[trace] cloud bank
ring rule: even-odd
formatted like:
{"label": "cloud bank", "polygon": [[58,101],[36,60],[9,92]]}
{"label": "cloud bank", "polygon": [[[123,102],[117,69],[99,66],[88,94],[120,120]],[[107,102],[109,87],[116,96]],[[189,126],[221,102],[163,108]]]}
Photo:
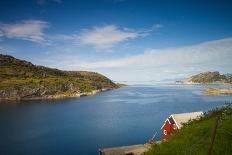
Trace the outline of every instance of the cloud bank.
{"label": "cloud bank", "polygon": [[227,39],[219,40],[207,42],[191,46],[180,47],[178,48],[155,49],[151,49],[147,50],[142,54],[125,58],[124,58],[113,60],[96,62],[92,63],[85,64],[81,65],[87,68],[112,68],[116,67],[143,66],[145,67],[150,65],[155,66],[175,65],[197,64],[206,63],[215,63],[219,62],[224,63],[228,60],[229,62],[229,58],[232,58],[232,38]]}
{"label": "cloud bank", "polygon": [[[209,41],[193,45],[185,46],[174,48],[152,49],[145,50],[140,52],[141,54],[113,59],[106,59],[106,57],[101,58],[100,54],[93,57],[82,56],[79,54],[71,53],[68,55],[64,53],[60,53],[56,54],[51,57],[47,57],[38,61],[37,64],[45,64],[48,66],[59,68],[67,70],[87,70],[92,71],[99,72],[116,81],[127,81],[137,83],[160,81],[164,80],[173,81],[191,76],[191,75],[206,71],[219,71],[222,73],[232,73],[232,38],[226,38],[224,39]],[[62,47],[61,51],[65,51]]]}
{"label": "cloud bank", "polygon": [[0,23],[0,36],[3,37],[10,38],[14,38],[19,39],[26,40],[38,43],[42,43],[46,42],[44,31],[45,29],[49,27],[49,25],[47,22],[38,20],[26,20],[16,23],[12,24]]}
{"label": "cloud bank", "polygon": [[216,70],[224,72],[232,72],[232,38],[224,39],[206,42],[190,46],[181,47],[177,48],[153,49],[146,50],[143,54],[117,59],[80,64],[70,64],[69,68],[77,68],[79,67],[84,68],[87,70],[95,70],[100,71],[116,80],[154,80],[167,79],[182,78],[199,72],[211,70]]}

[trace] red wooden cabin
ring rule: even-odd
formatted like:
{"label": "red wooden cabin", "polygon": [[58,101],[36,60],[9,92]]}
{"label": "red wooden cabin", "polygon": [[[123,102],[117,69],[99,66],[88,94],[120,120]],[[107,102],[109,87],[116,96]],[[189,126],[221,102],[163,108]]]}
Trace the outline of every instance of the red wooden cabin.
{"label": "red wooden cabin", "polygon": [[162,141],[163,141],[167,140],[172,133],[174,133],[174,131],[180,129],[182,126],[182,124],[187,122],[192,119],[196,119],[200,117],[202,114],[203,116],[203,112],[190,112],[192,113],[187,113],[173,114],[168,117],[165,121],[162,127],[161,126],[162,134]]}

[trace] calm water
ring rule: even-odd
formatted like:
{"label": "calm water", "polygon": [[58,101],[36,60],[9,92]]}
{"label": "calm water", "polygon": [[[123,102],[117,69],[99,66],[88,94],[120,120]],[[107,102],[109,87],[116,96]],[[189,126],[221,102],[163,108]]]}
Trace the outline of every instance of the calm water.
{"label": "calm water", "polygon": [[8,155],[16,155],[14,154],[25,155],[29,154],[38,155],[49,155],[54,154],[59,155],[64,154],[69,155],[74,154],[78,155],[97,154],[97,148],[144,143],[150,138],[155,131],[159,132],[157,139],[161,138],[160,128],[166,117],[173,113],[196,111],[200,110],[205,111],[214,107],[223,106],[226,101],[231,102],[232,96],[213,96],[209,97],[201,95],[202,89],[208,86],[187,86],[165,85],[159,85],[155,86],[132,86],[128,87],[101,93],[94,96],[84,97],[77,99],[70,99],[51,101],[23,101],[16,104],[0,104],[0,154]]}

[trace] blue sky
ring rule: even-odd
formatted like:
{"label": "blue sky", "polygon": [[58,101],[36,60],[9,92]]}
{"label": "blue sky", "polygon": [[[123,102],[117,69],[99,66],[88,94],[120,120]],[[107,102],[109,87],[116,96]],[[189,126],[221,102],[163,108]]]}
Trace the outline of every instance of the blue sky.
{"label": "blue sky", "polygon": [[30,61],[36,64],[68,70],[87,70],[100,72],[116,81],[158,81],[166,79],[181,79],[193,74],[210,70],[210,71],[217,70],[223,73],[232,72],[232,26],[232,1],[216,0],[182,0],[157,1],[141,0],[85,0],[81,1],[61,0],[45,0],[17,1],[2,0],[0,3],[0,53],[12,55],[18,58]]}

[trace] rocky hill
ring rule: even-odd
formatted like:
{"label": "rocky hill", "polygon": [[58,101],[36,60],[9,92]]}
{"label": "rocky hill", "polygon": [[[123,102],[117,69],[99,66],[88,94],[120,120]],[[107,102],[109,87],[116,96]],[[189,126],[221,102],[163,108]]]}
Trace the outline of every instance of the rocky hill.
{"label": "rocky hill", "polygon": [[192,76],[189,78],[184,80],[176,81],[177,83],[182,84],[232,84],[232,76],[229,75],[231,74],[226,75],[220,74],[220,73],[216,71],[214,72],[205,72]]}
{"label": "rocky hill", "polygon": [[57,69],[34,65],[28,61],[20,60],[8,55],[4,55],[0,54],[0,100],[5,100],[28,99],[58,98],[67,97],[77,97],[83,95],[90,95],[100,91],[116,88],[119,87],[106,77],[100,74],[95,72],[81,71],[64,71]]}

